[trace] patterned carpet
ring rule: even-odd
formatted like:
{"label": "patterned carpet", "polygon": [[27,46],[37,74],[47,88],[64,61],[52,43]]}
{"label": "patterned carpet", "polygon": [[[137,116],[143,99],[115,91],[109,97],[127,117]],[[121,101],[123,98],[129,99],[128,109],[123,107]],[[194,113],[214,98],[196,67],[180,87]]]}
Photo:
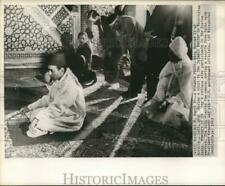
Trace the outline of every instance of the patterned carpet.
{"label": "patterned carpet", "polygon": [[[20,121],[24,117],[13,118],[6,123],[5,128],[5,137],[6,141],[5,146],[5,155],[7,158],[16,157],[27,157],[31,158],[36,157],[112,157],[114,156],[119,157],[187,157],[192,156],[191,131],[189,128],[182,128],[178,130],[155,123],[146,119],[141,113],[140,104],[143,104],[144,98],[140,96],[138,99],[128,101],[124,103],[124,99],[120,95],[122,91],[126,90],[128,83],[120,79],[120,87],[117,91],[109,89],[109,85],[104,84],[104,80],[100,71],[98,74],[98,82],[94,85],[85,89],[87,112],[87,117],[84,125],[79,132],[69,133],[58,133],[41,137],[36,139],[31,139],[24,135],[28,124]],[[43,95],[48,91],[42,83],[37,83],[38,79],[30,77],[41,74],[36,70],[25,70],[28,72],[23,72],[23,77],[21,77],[21,72],[14,71],[15,77],[8,77],[12,72],[7,71],[5,81],[5,114],[15,111],[22,107],[31,103]]]}

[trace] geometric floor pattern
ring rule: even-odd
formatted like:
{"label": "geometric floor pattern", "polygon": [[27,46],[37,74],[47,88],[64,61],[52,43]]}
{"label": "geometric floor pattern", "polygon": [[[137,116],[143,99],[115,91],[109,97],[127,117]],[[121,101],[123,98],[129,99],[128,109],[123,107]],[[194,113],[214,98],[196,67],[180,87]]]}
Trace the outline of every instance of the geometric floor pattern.
{"label": "geometric floor pattern", "polygon": [[[84,88],[87,111],[87,116],[83,126],[80,131],[69,133],[56,133],[52,135],[48,135],[33,139],[28,138],[25,134],[28,124],[21,115],[16,116],[5,122],[5,158],[12,158],[23,157],[30,158],[65,157],[188,157],[192,156],[191,131],[186,129],[182,129],[178,130],[149,121],[141,113],[141,107],[145,99],[145,92],[143,91],[137,98],[129,100],[125,100],[120,96],[122,91],[126,90],[128,86],[128,82],[119,79],[120,89],[112,90],[104,81],[102,73],[98,71],[98,79],[97,83],[90,87]],[[40,72],[36,71],[29,72],[23,73],[23,77],[20,76],[12,78],[5,78],[5,115],[17,111],[22,107],[36,100],[47,92],[45,86],[38,81],[35,77]]]}

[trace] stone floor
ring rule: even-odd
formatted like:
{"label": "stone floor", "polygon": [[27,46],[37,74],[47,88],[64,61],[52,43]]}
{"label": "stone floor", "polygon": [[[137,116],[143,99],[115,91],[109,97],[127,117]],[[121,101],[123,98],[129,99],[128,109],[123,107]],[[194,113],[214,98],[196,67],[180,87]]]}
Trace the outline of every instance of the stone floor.
{"label": "stone floor", "polygon": [[[185,157],[192,156],[192,146],[190,142],[190,135],[185,129],[181,130],[177,130],[146,120],[141,113],[141,107],[145,99],[145,92],[144,91],[135,99],[125,100],[120,96],[122,91],[127,89],[128,83],[124,80],[120,79],[120,88],[116,90],[111,90],[109,85],[104,82],[104,77],[101,71],[97,71],[98,79],[97,83],[90,87],[84,89],[87,108],[87,115],[84,126],[79,132],[58,134],[50,135],[33,140],[30,139],[23,133],[28,124],[24,123],[20,124],[24,116],[17,116],[5,122],[5,158],[16,158],[20,157],[33,158],[39,157],[43,158],[50,157]],[[30,69],[26,70],[18,69],[16,70],[5,70],[5,115],[15,112],[22,107],[31,103],[49,91],[36,77],[41,73],[37,70]]]}

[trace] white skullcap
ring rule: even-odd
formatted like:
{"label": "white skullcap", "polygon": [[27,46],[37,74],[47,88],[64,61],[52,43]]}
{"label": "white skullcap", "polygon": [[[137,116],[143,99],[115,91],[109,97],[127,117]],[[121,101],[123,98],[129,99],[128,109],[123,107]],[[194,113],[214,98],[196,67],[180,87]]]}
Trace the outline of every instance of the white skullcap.
{"label": "white skullcap", "polygon": [[177,37],[173,40],[172,41],[169,46],[169,47],[174,53],[176,55],[181,59],[182,59],[187,55],[188,49],[186,43],[182,37],[179,36]]}

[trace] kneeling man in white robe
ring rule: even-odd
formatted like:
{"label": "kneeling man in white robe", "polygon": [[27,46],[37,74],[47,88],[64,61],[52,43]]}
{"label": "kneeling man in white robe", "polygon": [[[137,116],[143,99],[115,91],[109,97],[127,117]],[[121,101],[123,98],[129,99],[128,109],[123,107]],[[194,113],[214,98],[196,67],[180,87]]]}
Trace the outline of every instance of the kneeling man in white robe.
{"label": "kneeling man in white robe", "polygon": [[53,55],[48,64],[48,74],[51,79],[52,84],[49,89],[49,93],[41,98],[35,102],[21,109],[21,112],[25,113],[31,122],[29,126],[29,130],[27,132],[27,136],[34,138],[50,133],[59,132],[67,132],[80,130],[83,124],[86,113],[85,100],[84,96],[83,89],[75,75],[71,71],[70,69],[66,67],[65,57],[63,53],[57,53]]}
{"label": "kneeling man in white robe", "polygon": [[190,116],[191,104],[193,89],[193,71],[192,62],[189,58],[187,54],[188,50],[185,42],[182,37],[176,37],[169,45],[169,60],[160,73],[156,92],[153,98],[148,102],[144,106],[144,110],[148,118],[152,120],[160,123],[169,125],[175,127],[179,127],[182,123],[186,122],[190,124]]}

